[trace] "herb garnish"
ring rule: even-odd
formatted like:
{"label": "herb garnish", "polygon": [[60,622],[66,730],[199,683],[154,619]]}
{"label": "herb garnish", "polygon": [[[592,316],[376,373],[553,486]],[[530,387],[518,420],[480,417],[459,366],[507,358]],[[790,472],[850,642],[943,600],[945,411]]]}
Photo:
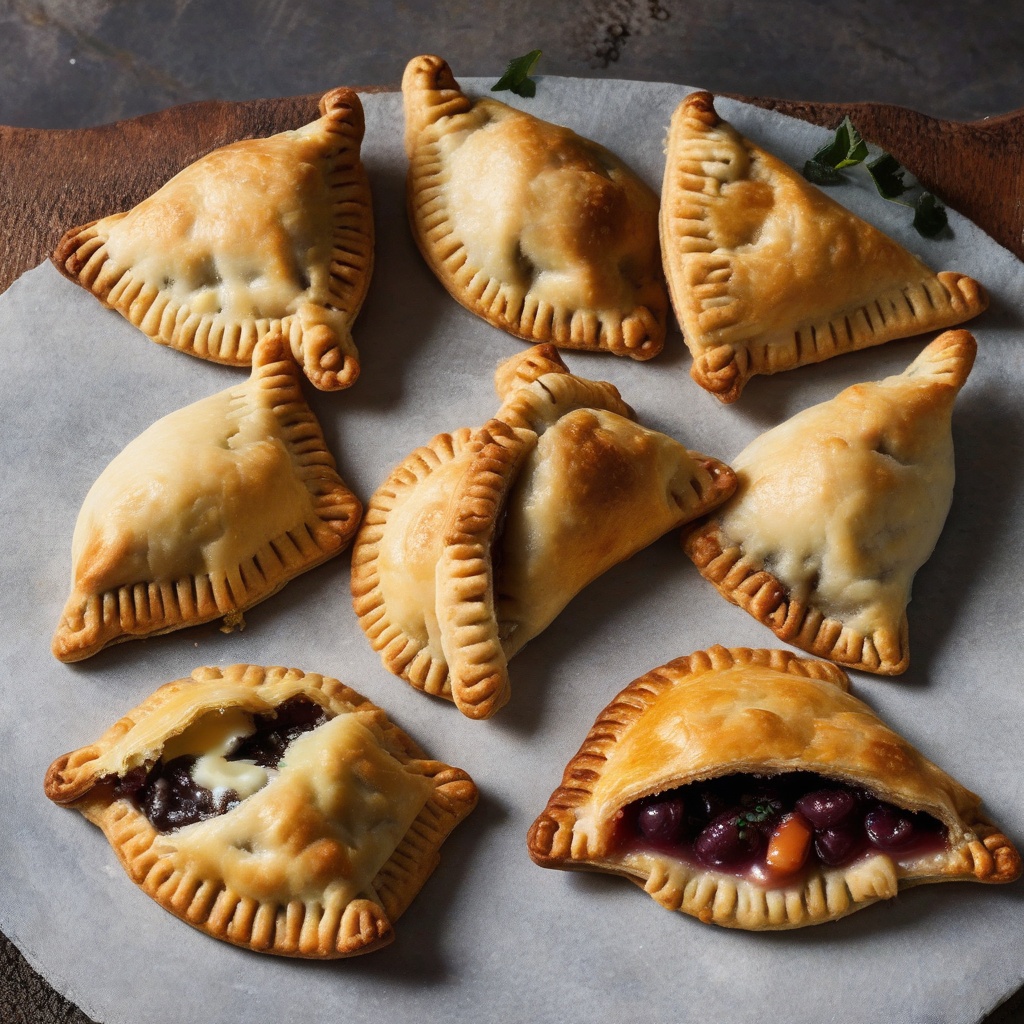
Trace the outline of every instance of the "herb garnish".
{"label": "herb garnish", "polygon": [[739,839],[746,839],[746,830],[763,823],[774,814],[778,813],[781,806],[778,801],[766,801],[756,802],[753,807],[742,812],[734,818],[732,824],[738,828]]}
{"label": "herb garnish", "polygon": [[821,148],[805,164],[804,175],[814,183],[822,185],[838,184],[843,180],[839,170],[861,163],[868,156],[868,148],[860,134],[847,116],[836,130],[833,140]]}
{"label": "herb garnish", "polygon": [[[947,227],[948,217],[945,209],[932,193],[922,190],[912,203],[899,198],[907,192],[921,188],[916,184],[907,184],[904,177],[907,172],[891,154],[883,152],[880,156],[866,164],[867,171],[880,195],[887,200],[914,209],[913,227],[924,237],[935,238]],[[840,184],[844,179],[843,170],[863,163],[869,155],[868,146],[847,115],[836,130],[833,139],[806,161],[803,172],[807,179],[820,186]]]}
{"label": "herb garnish", "polygon": [[542,53],[538,48],[522,56],[510,60],[504,73],[495,85],[491,86],[491,91],[501,91],[508,90],[524,98],[532,98],[536,92],[536,82],[530,77]]}

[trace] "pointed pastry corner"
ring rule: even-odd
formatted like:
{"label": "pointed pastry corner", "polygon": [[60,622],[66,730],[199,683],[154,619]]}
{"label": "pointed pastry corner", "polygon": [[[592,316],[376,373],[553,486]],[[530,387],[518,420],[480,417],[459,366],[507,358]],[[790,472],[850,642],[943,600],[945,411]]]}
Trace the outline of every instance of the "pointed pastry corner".
{"label": "pointed pastry corner", "polygon": [[529,384],[548,373],[566,373],[570,372],[555,346],[549,342],[532,347],[501,362],[496,369],[494,379],[496,392],[503,401],[511,392],[524,385]]}
{"label": "pointed pastry corner", "polygon": [[927,373],[938,382],[947,384],[958,390],[962,387],[971,372],[977,353],[977,344],[973,335],[968,331],[960,329],[946,331],[939,335],[921,352],[908,369],[908,374],[915,375],[923,371]]}
{"label": "pointed pastry corner", "polygon": [[365,121],[363,107],[356,91],[348,87],[338,87],[327,92],[321,97],[318,107],[321,116],[338,123],[347,123],[357,134],[358,139],[362,139],[365,128]]}
{"label": "pointed pastry corner", "polygon": [[419,133],[444,117],[468,110],[472,104],[470,99],[464,95],[447,62],[435,55],[423,55],[414,58],[407,64],[402,81],[402,92],[406,119],[405,144],[407,155],[411,157],[415,150]]}
{"label": "pointed pastry corner", "polygon": [[714,127],[722,121],[714,108],[714,97],[712,93],[705,91],[699,91],[687,95],[677,108],[677,114],[681,117],[698,121],[707,127]]}
{"label": "pointed pastry corner", "polygon": [[964,274],[952,271],[942,271],[936,275],[948,292],[953,310],[964,320],[974,317],[987,309],[989,304],[989,297],[985,288],[976,280]]}
{"label": "pointed pastry corner", "polygon": [[459,86],[448,63],[440,56],[432,55],[419,55],[409,61],[403,74],[402,85],[402,94],[413,91],[459,90]]}

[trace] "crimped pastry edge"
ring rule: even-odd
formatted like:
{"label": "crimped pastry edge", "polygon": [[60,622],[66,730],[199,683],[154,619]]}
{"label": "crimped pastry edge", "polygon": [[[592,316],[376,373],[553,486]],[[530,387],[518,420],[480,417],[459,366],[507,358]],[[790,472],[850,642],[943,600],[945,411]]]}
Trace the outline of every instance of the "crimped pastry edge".
{"label": "crimped pastry edge", "polygon": [[[411,737],[392,722],[381,708],[338,680],[293,669],[244,665],[195,669],[191,676],[164,685],[110,728],[97,742],[57,759],[48,770],[44,786],[47,797],[77,810],[103,831],[130,878],[166,910],[210,936],[256,951],[291,957],[322,959],[346,957],[372,951],[394,940],[393,927],[439,862],[439,848],[452,830],[476,807],[477,791],[472,779],[462,770],[427,757]],[[262,903],[234,892],[221,881],[174,868],[155,845],[160,835],[129,799],[113,798],[109,786],[90,776],[90,767],[100,755],[184,688],[225,680],[257,691],[270,686],[285,690],[288,697],[301,693],[335,714],[358,713],[371,724],[390,756],[436,782],[434,789],[404,837],[370,884],[373,891],[342,906],[295,899],[283,904]]]}

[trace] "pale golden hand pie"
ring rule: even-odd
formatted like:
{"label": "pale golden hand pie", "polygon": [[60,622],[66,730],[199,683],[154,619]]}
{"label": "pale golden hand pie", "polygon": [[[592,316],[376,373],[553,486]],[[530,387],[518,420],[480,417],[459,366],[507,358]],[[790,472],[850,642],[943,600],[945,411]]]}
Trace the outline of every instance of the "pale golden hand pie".
{"label": "pale golden hand pie", "polygon": [[225,146],[199,159],[134,208],[70,230],[59,244],[53,258],[59,270],[122,314],[155,341],[215,362],[248,366],[258,339],[280,330],[307,376],[319,389],[332,390],[351,386],[359,374],[359,359],[350,331],[367,291],[373,264],[374,234],[369,185],[359,157],[365,122],[357,93],[337,88],[321,98],[321,118],[297,130]]}
{"label": "pale golden hand pie", "polygon": [[983,289],[973,279],[954,272],[934,273],[911,253],[845,209],[780,160],[741,136],[715,113],[710,93],[693,93],[680,104],[671,120],[661,206],[661,238],[663,259],[673,305],[693,359],[693,379],[725,403],[735,401],[752,375],[774,373],[899,338],[956,325],[982,312],[989,302]]}
{"label": "pale golden hand pie", "polygon": [[787,643],[854,668],[889,675],[905,672],[910,660],[906,610],[914,576],[933,551],[952,502],[954,459],[951,418],[954,401],[973,365],[977,344],[967,331],[947,331],[926,347],[904,373],[878,382],[855,385],[828,402],[809,408],[755,439],[733,462],[740,483],[731,501],[684,535],[684,549],[723,596],[747,611]]}
{"label": "pale golden hand pie", "polygon": [[1021,875],[1021,856],[981,811],[979,798],[925,758],[847,691],[848,679],[839,668],[780,651],[715,648],[658,667],[630,684],[600,715],[527,838],[531,858],[544,867],[603,871],[622,875],[641,886],[662,905],[723,926],[755,930],[791,928],[835,920],[915,884],[959,880],[1009,882]]}
{"label": "pale golden hand pie", "polygon": [[407,193],[412,232],[429,266],[457,301],[495,326],[527,340],[578,349],[599,349],[646,360],[662,350],[668,303],[658,252],[656,195],[613,153],[565,128],[544,121],[489,98],[474,100],[462,93],[447,64],[440,57],[420,56],[409,62],[403,80],[409,167]]}
{"label": "pale golden hand pie", "polygon": [[337,680],[292,669],[239,665],[195,670],[190,677],[164,685],[92,744],[57,759],[46,774],[47,797],[76,809],[102,829],[130,877],[162,907],[211,936],[258,951],[298,957],[333,958],[368,952],[393,940],[392,926],[436,867],[444,838],[474,807],[478,792],[466,772],[429,758],[376,706]]}
{"label": "pale golden hand pie", "polygon": [[115,642],[162,633],[226,616],[230,619],[279,590],[290,579],[341,552],[354,534],[361,514],[360,502],[339,477],[319,424],[301,393],[299,371],[279,333],[262,339],[254,352],[251,380],[167,415],[142,433],[109,464],[86,495],[72,540],[72,588],[53,641],[53,653],[63,661],[78,661]]}
{"label": "pale golden hand pie", "polygon": [[495,382],[503,403],[495,418],[481,428],[440,435],[402,461],[372,497],[352,554],[352,593],[359,622],[388,669],[424,691],[452,699],[463,713],[474,718],[488,718],[509,699],[507,659],[546,627],[574,595],[600,574],[655,541],[659,536],[722,503],[736,486],[733,472],[718,460],[690,451],[672,438],[640,426],[613,386],[570,375],[552,345],[535,348],[499,366]]}

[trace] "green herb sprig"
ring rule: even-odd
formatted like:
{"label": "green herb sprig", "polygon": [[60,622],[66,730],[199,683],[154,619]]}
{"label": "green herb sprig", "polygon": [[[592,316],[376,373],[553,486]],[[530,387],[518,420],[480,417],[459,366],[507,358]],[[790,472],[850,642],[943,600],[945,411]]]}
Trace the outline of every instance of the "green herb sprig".
{"label": "green herb sprig", "polygon": [[503,75],[491,88],[491,91],[510,91],[524,98],[532,98],[536,92],[536,82],[530,77],[542,53],[541,49],[535,49],[524,55],[510,60]]}
{"label": "green herb sprig", "polygon": [[[866,164],[866,169],[879,194],[888,201],[899,203],[914,210],[913,227],[924,237],[935,238],[945,230],[948,224],[948,214],[933,194],[905,181],[906,171],[891,154],[883,152],[880,156]],[[833,139],[806,161],[803,172],[807,179],[819,186],[831,186],[845,181],[843,170],[864,163],[869,155],[868,146],[847,115],[836,130]],[[911,202],[901,198],[907,193],[919,190],[918,195]]]}

